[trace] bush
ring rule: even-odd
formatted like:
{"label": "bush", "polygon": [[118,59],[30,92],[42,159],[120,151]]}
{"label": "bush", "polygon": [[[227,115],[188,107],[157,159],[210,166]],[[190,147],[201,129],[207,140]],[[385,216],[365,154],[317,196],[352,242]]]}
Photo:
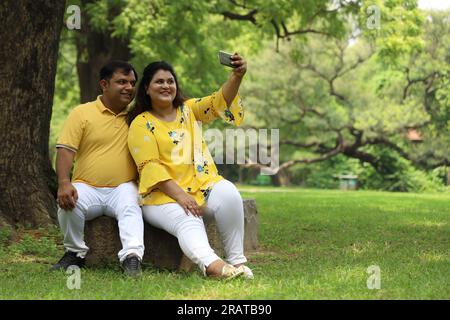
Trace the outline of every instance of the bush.
{"label": "bush", "polygon": [[29,229],[19,228],[16,233],[17,240],[6,249],[13,253],[24,255],[34,255],[46,257],[56,255],[58,252],[58,243],[62,242],[60,231],[57,226],[49,225],[44,228],[34,229]]}
{"label": "bush", "polygon": [[339,174],[345,173],[356,174],[358,177],[358,187],[361,189],[394,191],[407,192],[441,192],[449,189],[445,185],[447,168],[441,167],[430,172],[426,172],[415,168],[409,160],[405,159],[393,151],[385,148],[374,147],[370,147],[369,153],[375,155],[383,166],[380,171],[376,171],[370,164],[366,163],[361,164],[359,160],[348,158],[343,155],[338,155],[332,158],[322,162],[306,165],[299,165],[291,169],[292,175],[292,184],[301,185],[306,187],[324,189],[334,189],[339,188],[339,180],[333,177]]}
{"label": "bush", "polygon": [[385,169],[380,172],[376,171],[373,167],[368,164],[364,165],[362,170],[358,173],[360,184],[363,189],[372,189],[389,191],[408,192],[429,192],[444,191],[445,187],[437,171],[428,173],[415,168],[409,160],[403,158],[394,152],[385,149],[378,152],[378,157],[383,164]]}
{"label": "bush", "polygon": [[272,182],[270,176],[260,174],[260,175],[257,176],[256,179],[253,180],[249,182],[250,185],[254,185],[267,186],[272,184]]}
{"label": "bush", "polygon": [[301,185],[309,188],[328,189],[334,189],[339,188],[339,181],[335,176],[345,172],[353,173],[357,172],[360,165],[358,160],[348,158],[343,155],[338,155],[325,161],[306,165],[299,165],[296,169],[292,170],[292,184]]}
{"label": "bush", "polygon": [[11,228],[6,227],[2,227],[0,230],[0,247],[8,245],[12,233]]}
{"label": "bush", "polygon": [[35,237],[29,234],[25,234],[19,243],[12,245],[10,249],[14,252],[21,254],[28,255],[48,256],[52,256],[56,254],[58,250],[55,242],[50,239],[46,237],[35,238]]}

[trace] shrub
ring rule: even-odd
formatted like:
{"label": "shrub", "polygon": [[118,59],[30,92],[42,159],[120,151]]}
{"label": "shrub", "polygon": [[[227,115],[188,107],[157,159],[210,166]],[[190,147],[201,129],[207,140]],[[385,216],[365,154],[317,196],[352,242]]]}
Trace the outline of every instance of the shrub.
{"label": "shrub", "polygon": [[9,242],[12,233],[11,228],[6,227],[2,227],[1,229],[0,227],[0,247],[2,246],[6,246]]}
{"label": "shrub", "polygon": [[57,239],[56,230],[55,228],[45,229],[41,228],[37,230],[21,230],[18,232],[20,235],[18,241],[9,246],[9,250],[14,253],[26,255],[34,255],[46,257],[56,255],[58,251],[57,243],[59,239]]}
{"label": "shrub", "polygon": [[443,191],[445,188],[437,172],[432,172],[428,173],[415,168],[409,160],[403,158],[391,150],[384,149],[380,151],[376,152],[381,163],[382,161],[384,169],[377,171],[368,164],[364,165],[362,170],[358,173],[360,184],[363,189],[373,189],[389,191],[410,192],[428,192]]}
{"label": "shrub", "polygon": [[342,155],[339,155],[321,162],[305,165],[300,165],[295,169],[293,169],[292,180],[292,184],[301,185],[311,188],[326,189],[335,189],[339,187],[339,181],[335,176],[345,172],[353,173],[357,172],[360,165],[358,160],[348,158]]}
{"label": "shrub", "polygon": [[291,169],[292,173],[292,184],[301,185],[307,187],[325,189],[335,189],[339,187],[339,180],[333,177],[339,174],[345,173],[356,174],[358,177],[358,187],[363,189],[408,192],[440,192],[450,189],[445,187],[446,173],[446,168],[436,168],[435,170],[428,172],[417,169],[409,160],[405,159],[393,151],[385,148],[373,147],[369,147],[369,152],[377,157],[382,166],[378,172],[368,163],[361,164],[359,160],[348,158],[343,155],[338,155],[325,161],[307,165],[299,165]]}

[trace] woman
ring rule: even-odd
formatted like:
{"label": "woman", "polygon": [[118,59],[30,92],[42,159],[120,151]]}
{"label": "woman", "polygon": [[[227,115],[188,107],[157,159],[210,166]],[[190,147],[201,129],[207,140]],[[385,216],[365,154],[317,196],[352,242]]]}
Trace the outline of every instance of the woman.
{"label": "woman", "polygon": [[[128,146],[140,173],[139,192],[142,198],[144,220],[176,236],[184,254],[200,267],[205,275],[227,279],[239,276],[253,278],[252,271],[244,264],[247,260],[243,253],[244,217],[242,200],[238,191],[234,185],[219,175],[213,160],[201,135],[197,121],[208,122],[220,117],[231,124],[239,125],[243,117],[243,110],[237,92],[247,68],[246,62],[236,53],[231,57],[235,66],[229,78],[218,92],[200,99],[184,99],[181,92],[175,72],[169,64],[163,61],[153,62],[146,67],[137,92],[136,105],[129,115],[130,126],[128,140]],[[227,262],[220,259],[209,245],[202,216],[211,216],[215,218],[219,233],[223,242]]]}

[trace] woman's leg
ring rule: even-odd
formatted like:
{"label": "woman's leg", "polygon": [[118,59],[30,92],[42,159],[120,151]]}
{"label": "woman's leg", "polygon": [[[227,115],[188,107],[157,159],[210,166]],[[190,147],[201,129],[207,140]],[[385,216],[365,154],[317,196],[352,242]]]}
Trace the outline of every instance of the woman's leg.
{"label": "woman's leg", "polygon": [[248,261],[247,260],[243,253],[244,233],[244,217],[243,202],[239,192],[232,182],[227,180],[222,180],[217,183],[213,187],[207,201],[208,215],[212,215],[214,218],[223,244],[227,262],[233,265],[240,265]]}
{"label": "woman's leg", "polygon": [[192,261],[198,265],[205,275],[208,266],[216,267],[221,259],[215,254],[213,249],[210,247],[203,221],[202,219],[186,214],[182,207],[177,203],[171,203],[167,204],[150,206],[143,206],[143,210],[144,220],[156,227],[164,230],[177,237],[180,247],[185,255]]}

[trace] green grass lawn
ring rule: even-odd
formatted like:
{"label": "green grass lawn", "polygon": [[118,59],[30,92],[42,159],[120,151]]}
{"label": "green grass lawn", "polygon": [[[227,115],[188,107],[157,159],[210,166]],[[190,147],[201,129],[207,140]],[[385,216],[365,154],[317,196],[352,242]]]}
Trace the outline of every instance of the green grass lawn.
{"label": "green grass lawn", "polygon": [[[81,288],[70,290],[67,285],[69,275],[63,272],[52,273],[46,272],[50,265],[61,257],[62,247],[54,245],[55,240],[60,243],[60,236],[54,236],[57,231],[45,232],[47,237],[25,236],[13,243],[0,245],[0,299],[450,299],[450,194],[411,194],[362,191],[346,192],[335,190],[309,190],[293,188],[278,188],[243,186],[240,188],[243,198],[256,198],[259,215],[259,233],[260,251],[247,255],[255,275],[255,281],[239,279],[228,283],[204,278],[199,272],[188,274],[157,270],[150,267],[145,268],[142,278],[135,280],[125,278],[117,265],[100,269],[86,269],[81,271]],[[373,265],[380,267],[381,289],[367,289],[368,272],[367,268]]]}

